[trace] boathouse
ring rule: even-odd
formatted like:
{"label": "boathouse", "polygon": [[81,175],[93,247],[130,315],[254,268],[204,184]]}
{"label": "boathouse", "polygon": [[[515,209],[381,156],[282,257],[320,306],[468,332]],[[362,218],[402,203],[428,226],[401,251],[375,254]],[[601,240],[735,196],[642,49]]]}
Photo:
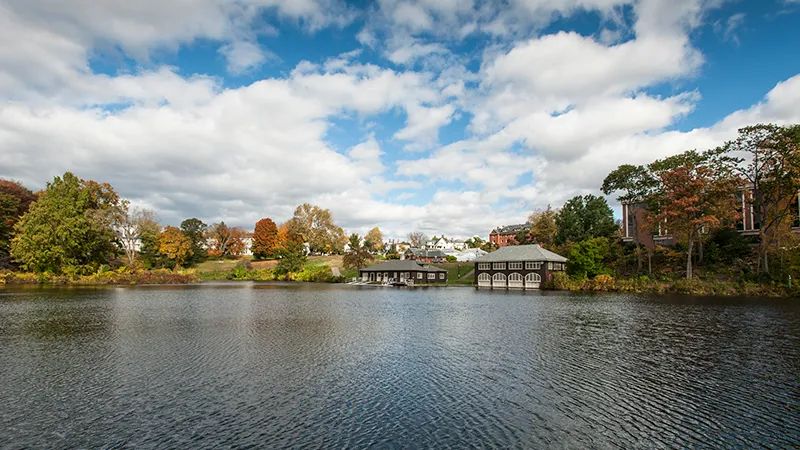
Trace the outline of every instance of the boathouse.
{"label": "boathouse", "polygon": [[421,263],[413,260],[388,260],[359,270],[359,277],[362,282],[380,282],[385,283],[397,281],[398,282],[412,284],[422,284],[443,283],[447,283],[447,270]]}
{"label": "boathouse", "polygon": [[543,248],[539,244],[503,247],[486,255],[480,257],[475,260],[475,285],[480,288],[507,289],[538,289],[544,280],[548,280],[552,277],[552,273],[565,270],[567,259],[557,254]]}

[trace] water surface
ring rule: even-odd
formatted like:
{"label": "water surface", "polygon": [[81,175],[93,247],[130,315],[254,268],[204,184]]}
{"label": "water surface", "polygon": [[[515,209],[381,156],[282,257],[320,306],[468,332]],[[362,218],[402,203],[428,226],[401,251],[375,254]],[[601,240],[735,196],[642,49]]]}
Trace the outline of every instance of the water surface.
{"label": "water surface", "polygon": [[84,289],[0,289],[0,448],[47,447],[153,447],[190,448],[252,445],[274,447],[525,447],[529,448],[684,447],[796,447],[800,445],[800,302],[788,300],[704,299],[687,297],[585,296],[554,293],[487,292],[464,288],[396,289],[326,285],[219,284],[198,286]]}

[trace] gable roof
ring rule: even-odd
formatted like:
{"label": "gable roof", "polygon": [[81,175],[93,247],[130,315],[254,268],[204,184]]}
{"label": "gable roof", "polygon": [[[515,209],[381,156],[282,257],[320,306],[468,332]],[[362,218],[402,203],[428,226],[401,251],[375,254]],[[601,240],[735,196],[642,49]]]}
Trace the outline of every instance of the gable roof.
{"label": "gable roof", "polygon": [[412,260],[388,260],[359,270],[363,271],[401,271],[436,272],[446,272],[446,270],[434,266],[424,265]]}
{"label": "gable roof", "polygon": [[440,250],[436,249],[414,248],[410,248],[406,250],[406,253],[411,252],[414,256],[421,257],[425,257],[434,258],[439,257],[443,258],[446,256],[445,253]]}
{"label": "gable roof", "polygon": [[475,262],[496,262],[519,261],[535,261],[558,262],[566,262],[567,258],[552,252],[543,248],[537,244],[528,245],[507,246],[475,259]]}
{"label": "gable roof", "polygon": [[490,234],[515,234],[521,231],[526,230],[530,228],[530,224],[526,223],[524,224],[520,224],[510,225],[498,227],[492,230]]}

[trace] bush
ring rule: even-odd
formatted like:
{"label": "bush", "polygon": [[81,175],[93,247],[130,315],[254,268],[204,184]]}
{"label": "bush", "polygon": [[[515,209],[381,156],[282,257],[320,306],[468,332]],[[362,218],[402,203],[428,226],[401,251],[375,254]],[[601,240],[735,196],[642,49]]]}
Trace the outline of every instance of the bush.
{"label": "bush", "polygon": [[289,274],[289,279],[294,281],[315,282],[331,282],[335,280],[330,267],[326,265],[307,265],[299,272]]}

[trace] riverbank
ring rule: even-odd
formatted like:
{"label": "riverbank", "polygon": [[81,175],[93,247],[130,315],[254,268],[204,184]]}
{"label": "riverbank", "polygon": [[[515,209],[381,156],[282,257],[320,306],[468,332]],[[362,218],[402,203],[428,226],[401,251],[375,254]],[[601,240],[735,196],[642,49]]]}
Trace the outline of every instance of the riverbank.
{"label": "riverbank", "polygon": [[0,272],[0,286],[7,285],[68,285],[81,286],[104,285],[137,285],[160,284],[186,284],[199,282],[200,279],[194,271],[190,270],[177,272],[166,269],[144,270],[130,270],[124,269],[113,271],[103,271],[87,275],[68,275],[47,273],[11,272]]}
{"label": "riverbank", "polygon": [[800,286],[794,285],[791,289],[787,284],[767,283],[757,283],[743,280],[699,279],[654,280],[647,277],[616,279],[607,275],[599,275],[593,279],[574,279],[560,273],[550,281],[543,284],[542,289],[578,292],[609,292],[647,294],[674,294],[704,296],[734,297],[739,296],[762,297],[800,297]]}

